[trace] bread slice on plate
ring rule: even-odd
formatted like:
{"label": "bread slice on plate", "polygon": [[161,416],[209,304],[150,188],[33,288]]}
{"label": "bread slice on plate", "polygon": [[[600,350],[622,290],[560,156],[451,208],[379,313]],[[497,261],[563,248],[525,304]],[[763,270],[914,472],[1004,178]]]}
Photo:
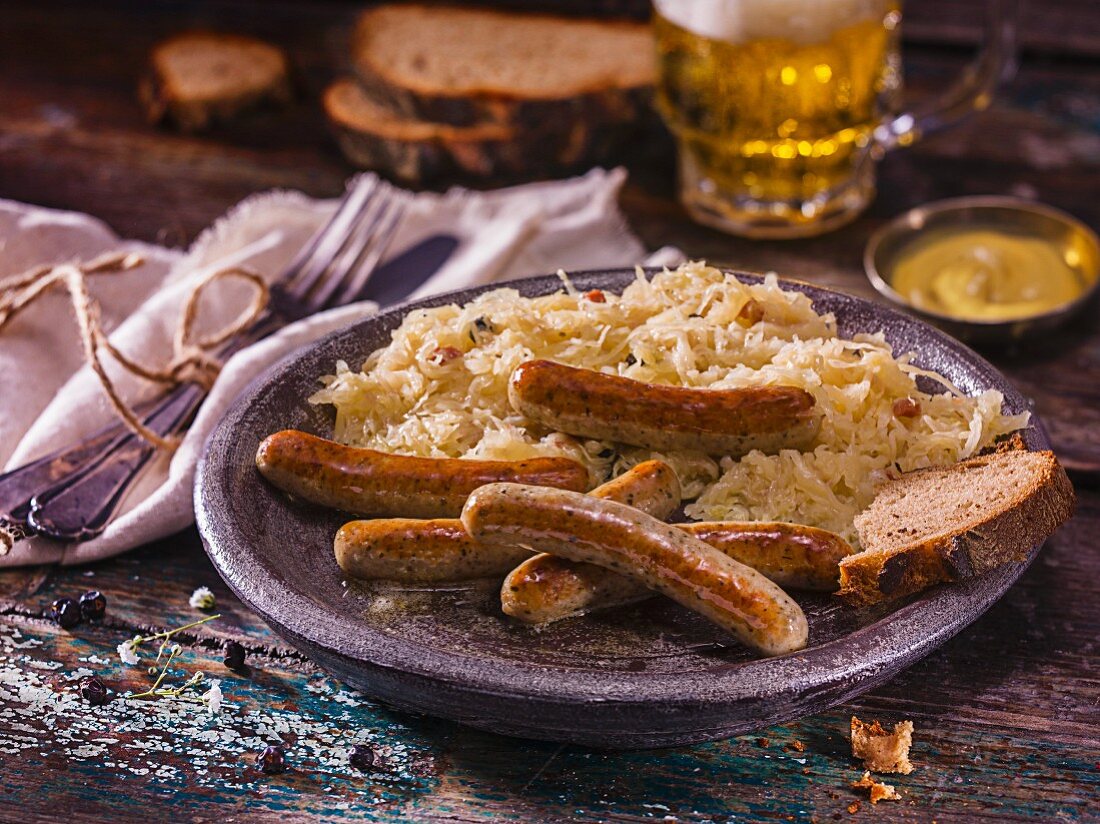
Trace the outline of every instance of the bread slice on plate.
{"label": "bread slice on plate", "polygon": [[655,78],[655,52],[649,27],[642,23],[576,19],[539,14],[403,4],[378,6],[362,13],[352,39],[352,66],[369,95],[409,118],[463,126],[486,122],[506,123],[530,130],[544,129],[563,122],[618,123],[635,120],[647,105]]}
{"label": "bread slice on plate", "polygon": [[292,96],[288,59],[282,49],[257,39],[233,34],[202,31],[195,31],[176,35],[158,44],[151,52],[149,71],[139,86],[139,93],[151,121],[172,120],[184,131],[198,131],[214,121],[227,120],[240,112],[266,102],[286,103]]}
{"label": "bread slice on plate", "polygon": [[1042,543],[1074,513],[1075,497],[1069,480],[1053,453],[1012,450],[983,455],[950,466],[914,471],[886,483],[869,507],[854,520],[864,550],[841,560],[841,596],[853,604],[865,605],[910,594],[940,582],[957,580],[977,575],[1004,564],[1024,560],[1031,549]]}

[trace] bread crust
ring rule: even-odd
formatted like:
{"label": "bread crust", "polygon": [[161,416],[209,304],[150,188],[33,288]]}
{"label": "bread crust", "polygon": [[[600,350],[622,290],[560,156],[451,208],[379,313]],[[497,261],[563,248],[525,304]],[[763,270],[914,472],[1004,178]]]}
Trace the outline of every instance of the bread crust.
{"label": "bread crust", "polygon": [[522,126],[529,129],[547,128],[555,123],[581,117],[607,122],[630,122],[644,115],[652,106],[653,88],[651,84],[628,87],[593,88],[569,97],[538,98],[522,97],[503,90],[456,94],[440,90],[414,89],[385,76],[384,71],[361,59],[353,59],[353,71],[359,81],[372,97],[392,110],[408,117],[459,126],[494,123]]}
{"label": "bread crust", "polygon": [[[503,124],[482,124],[464,127],[409,119],[408,124],[372,122],[350,118],[337,98],[356,82],[343,78],[335,82],[324,93],[324,110],[337,141],[348,160],[359,167],[379,170],[405,183],[420,185],[435,178],[452,176],[483,179],[503,179],[538,177],[573,172],[604,157],[626,137],[624,129],[575,118],[544,132],[521,129]],[[372,101],[383,109],[387,105]]]}
{"label": "bread crust", "polygon": [[355,83],[346,79],[337,81],[326,90],[323,101],[330,127],[345,157],[357,167],[379,170],[403,182],[418,185],[436,177],[455,174],[482,178],[504,177],[516,174],[529,165],[530,158],[524,156],[530,147],[519,139],[514,130],[500,126],[462,128],[433,124],[417,123],[403,135],[399,124],[383,126],[356,121],[349,117],[338,101],[342,85]]}
{"label": "bread crust", "polygon": [[[405,118],[461,128],[476,128],[490,123],[514,129],[523,147],[516,155],[527,159],[512,170],[516,174],[539,170],[538,162],[544,154],[552,161],[541,168],[546,173],[567,172],[603,159],[638,132],[659,128],[652,104],[652,90],[649,86],[630,89],[605,89],[569,99],[530,100],[497,95],[466,97],[422,94],[391,84],[356,65],[356,76],[365,93],[382,106]],[[457,164],[465,172],[493,165],[480,159],[475,163]]]}
{"label": "bread crust", "polygon": [[[1030,550],[1049,538],[1073,513],[1076,499],[1071,483],[1053,452],[1040,453],[1046,459],[1035,482],[1014,505],[995,514],[979,525],[965,531],[937,536],[888,551],[867,550],[843,559],[840,564],[841,584],[839,595],[853,605],[864,606],[909,595],[938,583],[959,580],[981,574],[1001,565],[1025,560]],[[993,456],[981,456],[957,464],[964,469],[989,460]]]}

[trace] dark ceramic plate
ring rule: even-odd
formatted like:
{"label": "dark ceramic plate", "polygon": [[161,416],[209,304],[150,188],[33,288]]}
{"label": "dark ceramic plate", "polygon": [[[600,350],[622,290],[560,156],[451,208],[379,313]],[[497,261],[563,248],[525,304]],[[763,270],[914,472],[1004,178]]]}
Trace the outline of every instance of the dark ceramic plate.
{"label": "dark ceramic plate", "polygon": [[[289,427],[330,435],[331,411],[305,402],[338,358],[356,364],[385,343],[410,308],[468,301],[484,289],[478,288],[399,307],[330,336],[269,370],[232,408],[211,437],[195,483],[198,526],[211,559],[229,586],[279,634],[343,681],[395,707],[439,716],[504,734],[614,748],[666,746],[722,738],[822,710],[884,682],[974,621],[1009,588],[1028,564],[1005,567],[960,585],[940,587],[899,605],[859,611],[844,607],[829,595],[798,596],[810,624],[809,646],[798,653],[759,660],[705,621],[665,599],[557,623],[540,632],[509,622],[500,614],[497,582],[436,589],[346,586],[332,556],[331,541],[342,516],[290,501],[262,481],[252,463],[259,441],[269,433]],[[843,335],[883,330],[897,352],[915,351],[918,365],[940,371],[968,394],[999,388],[1009,412],[1023,411],[1029,404],[990,364],[956,341],[913,318],[857,298],[795,282],[784,284],[810,295],[818,312],[834,311]],[[620,290],[635,277],[632,270],[580,274],[573,279],[580,289]],[[524,295],[546,294],[561,287],[556,276],[514,283]],[[1023,434],[1030,449],[1049,448],[1038,425]]]}

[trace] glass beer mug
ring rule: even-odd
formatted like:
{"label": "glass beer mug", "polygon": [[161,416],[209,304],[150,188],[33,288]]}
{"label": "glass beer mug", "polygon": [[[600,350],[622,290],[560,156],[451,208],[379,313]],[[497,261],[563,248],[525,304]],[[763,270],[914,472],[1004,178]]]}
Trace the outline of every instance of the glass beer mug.
{"label": "glass beer mug", "polygon": [[919,136],[988,105],[998,81],[1010,76],[1015,66],[1015,0],[989,0],[986,39],[982,54],[948,93],[918,110],[901,112],[900,0],[653,0],[658,62],[657,105],[679,144],[681,199],[695,220],[739,236],[783,238],[817,235],[851,221],[872,201],[875,189],[875,163],[888,149],[912,143]]}

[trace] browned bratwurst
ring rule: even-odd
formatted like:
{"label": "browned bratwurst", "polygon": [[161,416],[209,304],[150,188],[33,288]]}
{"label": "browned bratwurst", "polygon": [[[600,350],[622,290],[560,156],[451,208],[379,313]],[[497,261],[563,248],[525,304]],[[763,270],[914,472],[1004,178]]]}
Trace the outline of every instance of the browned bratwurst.
{"label": "browned bratwurst", "polygon": [[771,453],[783,448],[801,448],[810,444],[818,431],[819,417],[814,413],[815,399],[808,391],[792,386],[762,386],[727,389],[712,389],[658,385],[542,360],[534,360],[521,364],[511,375],[508,392],[511,405],[526,418],[563,433],[630,444],[657,450],[697,450],[708,454],[738,457],[756,449]]}
{"label": "browned bratwurst", "polygon": [[515,461],[492,461],[429,458],[393,455],[373,450],[348,446],[295,430],[285,430],[269,436],[259,446],[256,457],[257,467],[267,480],[281,489],[311,502],[357,514],[428,518],[457,516],[470,492],[483,485],[495,482],[520,482],[583,491],[588,488],[588,473],[584,466],[570,459],[555,457]]}
{"label": "browned bratwurst", "polygon": [[[675,525],[738,561],[753,568],[780,586],[798,589],[832,591],[838,586],[840,560],[853,552],[851,546],[839,536],[826,530],[786,523],[726,522],[698,522]],[[501,590],[502,609],[507,614],[527,623],[542,624],[644,599],[655,594],[637,581],[594,564],[581,564],[551,555],[542,554],[526,559],[507,576]]]}
{"label": "browned bratwurst", "polygon": [[834,591],[839,585],[839,561],[853,552],[851,545],[837,534],[823,529],[782,522],[695,522],[678,524],[677,526],[740,562],[755,569],[780,586],[803,590]]}
{"label": "browned bratwurst", "polygon": [[[333,542],[337,564],[349,576],[362,579],[382,579],[408,583],[433,583],[499,575],[503,575],[531,556],[531,550],[515,544],[482,545],[470,538],[459,519],[436,519],[426,520],[392,518],[351,521],[339,530]],[[662,461],[652,460],[638,465],[587,494],[623,503],[664,519],[680,505],[680,486],[674,471]]]}
{"label": "browned bratwurst", "polygon": [[463,509],[462,522],[471,536],[485,544],[525,544],[577,562],[594,563],[627,575],[693,609],[756,650],[771,656],[804,648],[808,632],[806,618],[799,606],[774,583],[686,532],[628,506],[569,491],[502,483],[484,486],[472,493]]}

